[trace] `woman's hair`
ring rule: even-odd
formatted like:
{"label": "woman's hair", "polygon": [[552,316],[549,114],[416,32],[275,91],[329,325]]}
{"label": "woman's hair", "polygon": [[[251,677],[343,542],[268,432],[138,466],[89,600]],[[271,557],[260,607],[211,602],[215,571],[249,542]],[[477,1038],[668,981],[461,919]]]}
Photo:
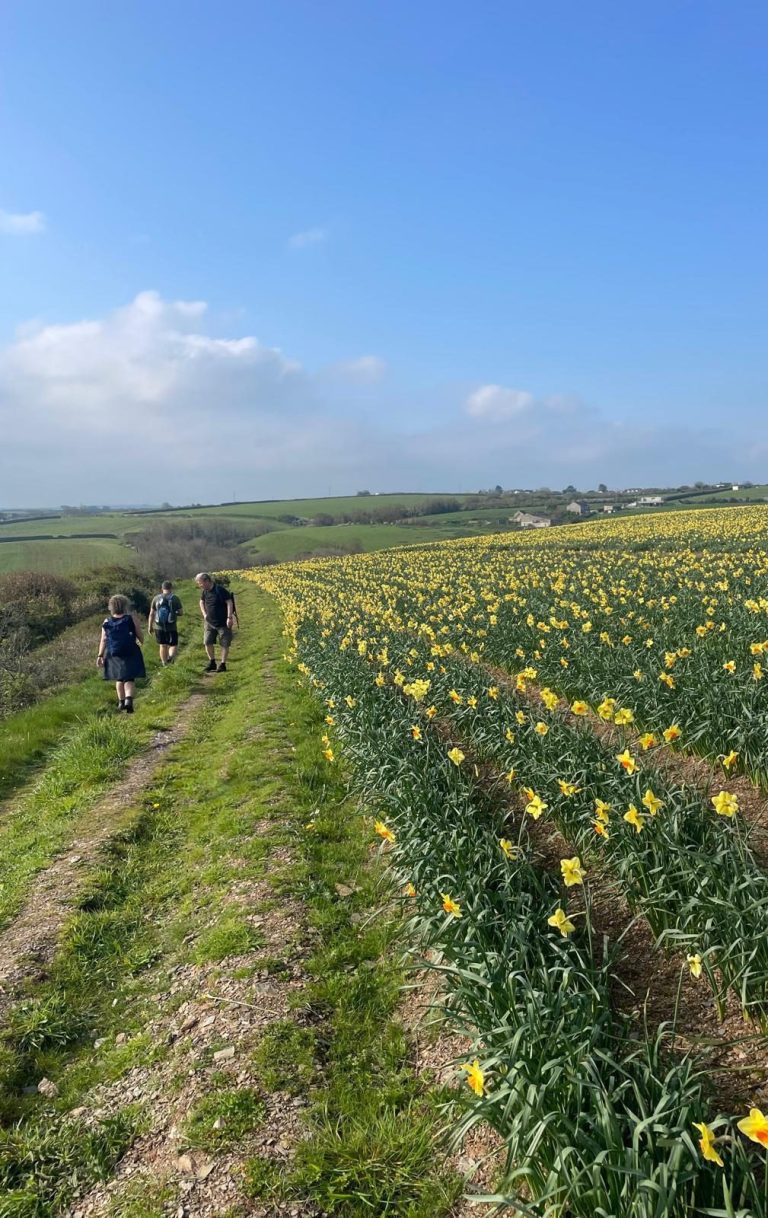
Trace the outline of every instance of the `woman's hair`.
{"label": "woman's hair", "polygon": [[116,594],[111,597],[108,602],[108,608],[111,614],[116,615],[122,615],[128,613],[130,606],[130,602],[127,596],[120,594]]}

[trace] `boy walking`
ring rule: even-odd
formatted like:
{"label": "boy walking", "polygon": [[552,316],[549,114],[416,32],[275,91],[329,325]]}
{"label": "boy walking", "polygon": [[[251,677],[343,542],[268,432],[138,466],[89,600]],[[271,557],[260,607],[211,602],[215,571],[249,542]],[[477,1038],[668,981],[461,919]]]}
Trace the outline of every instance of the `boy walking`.
{"label": "boy walking", "polygon": [[[234,599],[228,589],[213,580],[209,573],[199,573],[194,579],[201,593],[199,605],[204,622],[204,643],[209,662],[204,672],[225,672],[228,653],[231,644],[235,614]],[[215,656],[215,645],[218,641],[220,645],[220,661],[217,667]]]}
{"label": "boy walking", "polygon": [[153,633],[158,644],[160,657],[163,667],[174,662],[178,645],[178,636],[177,621],[183,612],[181,601],[174,593],[171,581],[163,581],[160,594],[154,597],[151,606],[148,624],[149,633]]}

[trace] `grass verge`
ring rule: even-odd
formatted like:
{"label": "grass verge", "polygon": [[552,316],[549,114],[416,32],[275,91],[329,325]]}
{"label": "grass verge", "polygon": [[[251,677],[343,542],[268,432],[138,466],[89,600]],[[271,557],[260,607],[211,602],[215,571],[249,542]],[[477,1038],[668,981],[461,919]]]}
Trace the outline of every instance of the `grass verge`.
{"label": "grass verge", "polygon": [[321,755],[324,710],[295,682],[284,664],[280,671],[281,700],[293,725],[296,752],[291,774],[298,860],[277,879],[278,890],[289,891],[304,902],[315,948],[306,968],[312,978],[294,1026],[276,1024],[257,1050],[264,1084],[289,1092],[308,1087],[312,1099],[309,1136],[298,1146],[292,1170],[286,1175],[264,1159],[252,1159],[248,1166],[248,1188],[253,1198],[312,1201],[326,1214],[346,1218],[366,1213],[417,1218],[437,1218],[448,1213],[462,1189],[459,1177],[444,1168],[436,1141],[439,1106],[445,1097],[427,1092],[410,1067],[408,1041],[395,1015],[403,981],[396,948],[399,926],[398,912],[385,904],[387,888],[381,864],[371,855],[369,830],[337,769],[330,770]]}

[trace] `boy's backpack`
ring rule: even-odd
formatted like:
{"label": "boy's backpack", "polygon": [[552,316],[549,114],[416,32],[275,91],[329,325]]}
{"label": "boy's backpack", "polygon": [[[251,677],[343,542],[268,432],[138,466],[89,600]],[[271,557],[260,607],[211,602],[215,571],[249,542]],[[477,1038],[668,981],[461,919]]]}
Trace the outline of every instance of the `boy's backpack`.
{"label": "boy's backpack", "polygon": [[156,621],[159,626],[166,627],[171,623],[173,606],[171,597],[162,596],[156,609]]}
{"label": "boy's backpack", "polygon": [[127,614],[119,618],[112,618],[106,619],[103,625],[106,634],[107,654],[112,657],[127,658],[131,653],[135,644],[135,627],[131,615]]}

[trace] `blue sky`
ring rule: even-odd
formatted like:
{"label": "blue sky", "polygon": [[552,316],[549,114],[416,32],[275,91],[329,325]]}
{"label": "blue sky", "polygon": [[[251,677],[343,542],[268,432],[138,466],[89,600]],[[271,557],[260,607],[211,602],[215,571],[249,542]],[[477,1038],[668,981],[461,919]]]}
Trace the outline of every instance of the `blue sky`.
{"label": "blue sky", "polygon": [[0,209],[0,402],[5,438],[0,503],[151,500],[211,499],[394,488],[471,489],[481,485],[612,485],[768,476],[766,316],[766,156],[768,9],[761,4],[674,0],[628,3],[326,2],[195,0],[117,4],[7,0],[3,18]]}

